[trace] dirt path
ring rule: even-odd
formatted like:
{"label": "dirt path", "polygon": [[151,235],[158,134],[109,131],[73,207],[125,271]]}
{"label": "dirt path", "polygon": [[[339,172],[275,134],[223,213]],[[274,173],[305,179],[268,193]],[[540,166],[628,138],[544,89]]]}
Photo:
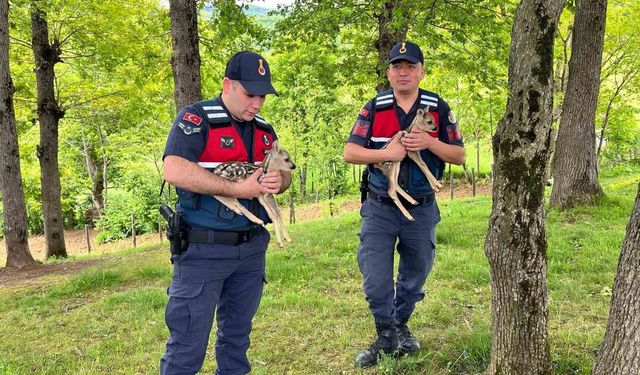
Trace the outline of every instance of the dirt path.
{"label": "dirt path", "polygon": [[[76,273],[87,267],[101,262],[101,260],[87,260],[67,261],[55,264],[38,264],[18,270],[14,269],[0,268],[0,287],[37,283],[37,279],[47,274],[69,274]],[[69,256],[88,255],[87,239],[83,230],[65,231],[65,242],[67,246],[67,252]],[[296,208],[296,223],[319,219],[329,216],[329,210],[321,208],[327,204],[306,204]],[[107,254],[126,248],[132,247],[133,243],[131,238],[120,241],[99,245],[94,242],[97,231],[91,229],[90,234],[92,254]],[[35,259],[42,261],[45,257],[45,245],[43,235],[29,237],[30,251]],[[348,200],[332,208],[333,214],[338,215],[348,212],[360,209],[360,200]],[[160,242],[160,237],[158,233],[136,236],[137,245],[156,244]],[[462,185],[454,188],[454,198],[460,198],[473,195],[471,186]],[[491,185],[479,185],[476,190],[478,195],[491,195]],[[0,240],[0,264],[6,264],[6,253],[4,240]],[[439,201],[450,200],[450,189],[437,194]],[[289,218],[288,208],[283,208],[283,217]],[[162,240],[166,243],[166,239]]]}

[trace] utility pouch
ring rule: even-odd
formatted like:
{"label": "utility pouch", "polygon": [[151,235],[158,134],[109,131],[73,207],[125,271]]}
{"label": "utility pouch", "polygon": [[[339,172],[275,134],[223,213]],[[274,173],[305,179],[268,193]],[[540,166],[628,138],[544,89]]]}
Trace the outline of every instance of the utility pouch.
{"label": "utility pouch", "polygon": [[161,214],[168,224],[167,237],[170,242],[170,252],[174,255],[178,255],[186,249],[188,245],[186,239],[186,235],[182,220],[182,214],[178,212],[174,212],[171,207],[165,204],[162,204],[159,209]]}

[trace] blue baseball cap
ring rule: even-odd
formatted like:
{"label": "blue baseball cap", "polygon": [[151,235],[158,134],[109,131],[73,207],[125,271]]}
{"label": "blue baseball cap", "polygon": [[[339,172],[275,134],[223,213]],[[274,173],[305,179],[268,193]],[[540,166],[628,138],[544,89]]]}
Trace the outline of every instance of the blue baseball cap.
{"label": "blue baseball cap", "polygon": [[249,51],[240,51],[230,58],[226,66],[225,75],[229,79],[239,81],[244,88],[252,95],[259,96],[263,96],[269,94],[273,94],[278,95],[271,83],[270,69],[266,59],[257,53]]}
{"label": "blue baseball cap", "polygon": [[408,61],[415,64],[419,62],[424,63],[423,53],[418,45],[414,43],[406,41],[397,44],[393,46],[391,50],[389,59],[389,63],[393,63],[397,61],[404,60]]}

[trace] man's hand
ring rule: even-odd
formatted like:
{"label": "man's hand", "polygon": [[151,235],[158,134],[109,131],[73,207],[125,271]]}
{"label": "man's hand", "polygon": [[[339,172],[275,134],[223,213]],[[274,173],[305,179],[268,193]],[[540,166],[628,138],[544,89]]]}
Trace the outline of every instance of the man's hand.
{"label": "man's hand", "polygon": [[282,186],[282,177],[279,171],[272,171],[265,174],[262,178],[260,184],[266,193],[276,194],[279,193]]}
{"label": "man's hand", "polygon": [[260,176],[264,173],[262,168],[258,168],[253,174],[241,182],[237,183],[236,194],[236,198],[247,199],[252,199],[258,196],[262,193],[268,192],[267,190],[259,181]]}
{"label": "man's hand", "polygon": [[403,134],[402,132],[398,132],[391,140],[387,146],[380,151],[384,152],[384,161],[399,161],[403,160],[406,156],[407,150],[401,141],[401,138]]}
{"label": "man's hand", "polygon": [[423,150],[428,149],[439,140],[431,136],[428,132],[419,130],[414,128],[411,132],[406,134],[401,140],[402,145],[409,151],[419,151]]}

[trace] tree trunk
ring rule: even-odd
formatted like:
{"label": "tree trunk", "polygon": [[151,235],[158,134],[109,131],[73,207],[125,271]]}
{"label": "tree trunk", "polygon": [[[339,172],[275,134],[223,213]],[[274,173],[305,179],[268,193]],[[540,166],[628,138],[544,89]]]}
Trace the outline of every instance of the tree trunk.
{"label": "tree trunk", "polygon": [[83,148],[82,152],[85,160],[85,166],[89,177],[91,181],[91,193],[93,208],[86,216],[86,218],[90,223],[100,219],[104,203],[103,188],[104,190],[104,182],[102,168],[98,166],[97,156],[95,154],[92,150],[86,137],[83,132],[82,137]]}
{"label": "tree trunk", "polygon": [[584,203],[589,204],[604,193],[598,181],[595,136],[595,115],[599,91],[607,4],[607,0],[578,1],[575,15],[572,39],[572,52],[569,63],[569,75],[559,128],[553,167],[554,184],[550,198],[550,206],[562,208]]}
{"label": "tree trunk", "polygon": [[544,199],[544,178],[552,116],[553,42],[559,16],[563,6],[564,0],[523,0],[517,8],[515,22],[512,30],[509,66],[509,96],[505,115],[500,122],[493,140],[494,167],[493,206],[484,251],[490,263],[492,295],[492,337],[491,360],[487,374],[522,375],[552,374],[552,367],[547,330],[548,310],[546,275],[547,271]]}
{"label": "tree trunk", "polygon": [[623,375],[640,373],[640,183],[634,209],[633,209],[620,255],[616,278],[614,282],[609,320],[603,344],[598,354],[593,370],[593,375]]}
{"label": "tree trunk", "polygon": [[21,174],[19,152],[13,98],[14,89],[9,68],[9,50],[8,17],[9,5],[8,0],[0,0],[0,173],[0,191],[2,198],[4,221],[4,229],[5,243],[7,255],[6,266],[20,268],[35,262],[29,250],[26,209]]}
{"label": "tree trunk", "polygon": [[58,122],[64,115],[64,111],[59,107],[54,94],[54,65],[60,61],[61,49],[57,38],[52,45],[48,41],[48,27],[45,14],[32,2],[32,46],[34,54],[37,89],[38,114],[40,126],[40,144],[37,149],[41,173],[42,205],[44,224],[46,257],[56,256],[63,257],[67,256],[65,245],[63,221],[61,206],[61,189],[58,165]]}
{"label": "tree trunk", "polygon": [[307,173],[307,165],[305,164],[301,166],[299,177],[300,179],[300,196],[302,200],[304,200],[306,196]]}
{"label": "tree trunk", "polygon": [[201,83],[199,45],[197,10],[196,0],[170,0],[170,8],[171,30],[173,51],[171,62],[174,80],[174,96],[177,108],[177,111],[190,104],[201,100]]}
{"label": "tree trunk", "polygon": [[[396,44],[402,41],[406,38],[407,30],[406,22],[398,22],[404,26],[397,28],[398,21],[393,15],[398,13],[398,9],[402,6],[402,0],[389,0],[382,3],[382,8],[375,16],[378,21],[378,40],[374,43],[378,54],[378,59],[376,69],[378,80],[378,84],[376,87],[377,92],[381,92],[387,90],[390,86],[386,74],[386,70],[389,64],[388,62],[391,48]],[[404,18],[406,12],[400,11]]]}

